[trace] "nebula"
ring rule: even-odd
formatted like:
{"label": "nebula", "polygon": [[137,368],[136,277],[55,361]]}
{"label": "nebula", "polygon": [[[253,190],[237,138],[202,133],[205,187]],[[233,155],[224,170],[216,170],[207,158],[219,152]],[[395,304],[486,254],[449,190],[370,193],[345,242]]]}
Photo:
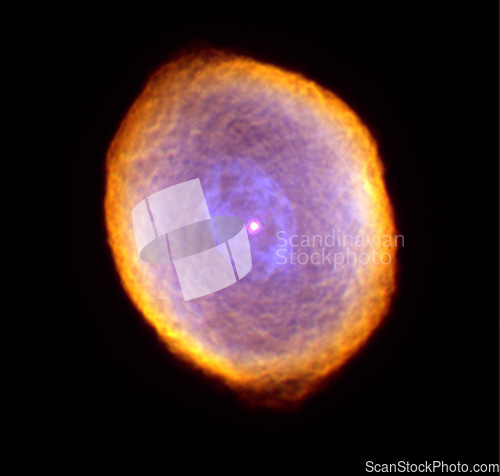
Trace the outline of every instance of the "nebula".
{"label": "nebula", "polygon": [[[313,393],[361,347],[388,312],[395,286],[397,247],[394,240],[380,239],[397,233],[375,141],[355,113],[338,96],[300,75],[241,56],[211,50],[183,56],[163,66],[153,75],[125,117],[110,146],[106,162],[106,188],[104,208],[109,244],[122,283],[132,302],[155,329],[171,352],[229,386],[247,402],[274,408],[297,404]],[[173,266],[141,261],[136,249],[131,212],[135,205],[156,191],[199,177],[211,215],[236,216],[245,221],[251,246],[252,270],[244,279],[218,292],[190,301],[183,301]],[[298,247],[296,241],[277,237],[331,235],[333,230],[351,241],[334,241],[330,247]],[[359,245],[351,237],[368,237]]]}

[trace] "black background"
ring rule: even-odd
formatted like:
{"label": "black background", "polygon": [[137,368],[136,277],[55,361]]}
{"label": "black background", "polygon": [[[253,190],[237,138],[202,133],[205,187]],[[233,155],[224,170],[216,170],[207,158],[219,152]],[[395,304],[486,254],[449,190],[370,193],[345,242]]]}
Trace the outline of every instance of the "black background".
{"label": "black background", "polygon": [[[237,474],[364,474],[365,461],[418,463],[435,460],[472,464],[498,462],[498,155],[498,11],[425,5],[381,7],[367,4],[282,6],[271,19],[269,10],[248,6],[224,21],[211,5],[198,2],[181,9],[113,8],[68,12],[43,8],[3,19],[11,28],[4,46],[13,66],[5,71],[7,95],[16,102],[16,113],[5,118],[15,129],[7,141],[15,145],[15,159],[5,158],[9,203],[22,224],[15,234],[26,237],[22,253],[9,253],[12,309],[5,318],[21,325],[21,336],[8,362],[20,378],[14,425],[21,433],[11,440],[22,455],[15,463],[36,468],[57,468],[71,474],[87,469],[122,474],[125,467],[137,474],[203,474],[211,472]],[[121,287],[105,239],[103,212],[105,152],[122,118],[154,70],[182,48],[205,44],[249,55],[301,73],[336,92],[360,115],[377,139],[386,170],[386,183],[396,211],[397,226],[404,235],[398,292],[390,315],[359,354],[297,413],[254,411],[240,404],[228,390],[173,358],[129,301]],[[254,9],[261,21],[243,23]]]}

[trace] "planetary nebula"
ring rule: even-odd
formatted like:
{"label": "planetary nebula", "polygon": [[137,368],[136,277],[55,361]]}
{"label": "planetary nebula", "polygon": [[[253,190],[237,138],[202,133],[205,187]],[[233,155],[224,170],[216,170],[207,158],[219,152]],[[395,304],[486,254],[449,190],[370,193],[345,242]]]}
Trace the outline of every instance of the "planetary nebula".
{"label": "planetary nebula", "polygon": [[[396,235],[391,205],[383,183],[383,170],[373,138],[354,112],[332,93],[300,75],[248,58],[212,50],[183,56],[163,66],[151,78],[127,114],[109,148],[106,165],[105,215],[109,244],[125,291],[171,352],[229,386],[248,402],[275,408],[300,403],[362,346],[388,311],[395,285],[396,253],[402,235]],[[134,237],[132,210],[140,202],[160,190],[199,178],[211,216],[237,216],[246,224],[253,269],[235,284],[197,299],[184,300],[173,265],[141,260]]]}

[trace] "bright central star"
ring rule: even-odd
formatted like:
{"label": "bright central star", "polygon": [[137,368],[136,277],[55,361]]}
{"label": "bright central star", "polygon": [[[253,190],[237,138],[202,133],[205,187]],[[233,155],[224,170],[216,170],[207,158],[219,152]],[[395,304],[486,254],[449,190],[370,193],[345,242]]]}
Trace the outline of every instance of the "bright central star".
{"label": "bright central star", "polygon": [[250,221],[247,227],[250,232],[254,234],[260,231],[261,227],[260,223],[258,221],[254,220]]}

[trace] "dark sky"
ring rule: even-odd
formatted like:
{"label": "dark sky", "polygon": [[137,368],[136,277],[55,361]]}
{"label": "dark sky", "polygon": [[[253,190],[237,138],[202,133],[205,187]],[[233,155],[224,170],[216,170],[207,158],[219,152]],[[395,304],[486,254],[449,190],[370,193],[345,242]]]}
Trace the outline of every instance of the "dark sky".
{"label": "dark sky", "polygon": [[[9,363],[17,375],[14,427],[21,435],[11,439],[25,457],[15,463],[39,468],[58,468],[72,475],[87,467],[122,475],[122,468],[136,468],[133,474],[203,474],[213,471],[219,474],[364,474],[365,462],[434,461],[473,463],[498,462],[499,383],[498,300],[498,11],[474,7],[398,6],[358,5],[347,8],[332,1],[328,6],[277,7],[275,19],[251,4],[222,21],[214,6],[198,2],[181,9],[167,6],[160,10],[109,8],[67,13],[45,8],[4,17],[5,57],[13,65],[5,70],[7,99],[14,99],[16,110],[5,118],[14,131],[8,139],[16,158],[4,156],[9,204],[20,222],[16,232],[24,237],[22,253],[7,252],[12,286],[7,302],[14,305],[4,318],[17,323],[21,331]],[[105,153],[121,119],[153,71],[180,49],[204,44],[229,49],[299,72],[337,93],[358,113],[376,137],[386,169],[386,183],[395,207],[398,227],[405,236],[398,293],[389,317],[359,354],[318,395],[310,399],[298,413],[275,413],[245,409],[228,390],[171,357],[122,291],[106,242],[103,218],[104,164]],[[260,23],[241,22],[257,12]]]}

